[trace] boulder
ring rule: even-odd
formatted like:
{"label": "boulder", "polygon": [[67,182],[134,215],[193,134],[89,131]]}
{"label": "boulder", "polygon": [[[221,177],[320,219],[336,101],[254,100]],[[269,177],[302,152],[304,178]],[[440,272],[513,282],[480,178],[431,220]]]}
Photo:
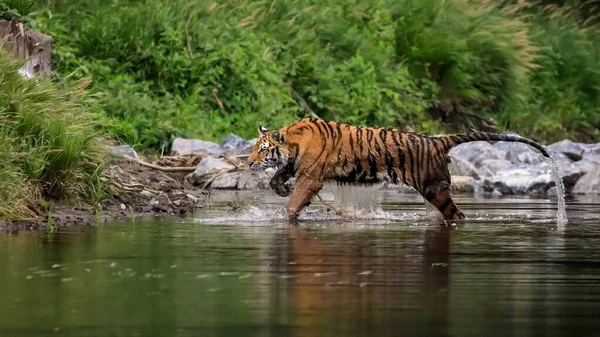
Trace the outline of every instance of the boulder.
{"label": "boulder", "polygon": [[600,194],[600,164],[595,164],[593,168],[579,179],[573,188],[572,193],[575,194]]}
{"label": "boulder", "polygon": [[223,150],[229,154],[234,155],[247,154],[251,153],[253,144],[234,134],[230,134],[224,138],[220,145]]}
{"label": "boulder", "polygon": [[172,143],[172,147],[171,151],[172,155],[180,155],[203,154],[213,156],[217,156],[221,155],[224,151],[219,144],[208,141],[193,139],[176,138]]}
{"label": "boulder", "polygon": [[575,161],[581,160],[586,149],[585,145],[578,143],[573,142],[570,140],[565,140],[549,145],[547,149],[564,154],[572,160]]}
{"label": "boulder", "polygon": [[452,176],[451,179],[452,184],[451,187],[453,192],[458,193],[470,193],[474,191],[473,182],[474,184],[475,179],[471,176]]}
{"label": "boulder", "polygon": [[449,155],[453,158],[460,158],[465,161],[469,162],[477,168],[481,168],[481,161],[488,159],[504,159],[506,155],[505,151],[501,151],[497,149],[489,143],[485,142],[473,142],[469,143],[465,143],[457,146],[450,150]]}
{"label": "boulder", "polygon": [[505,195],[512,195],[536,193],[545,193],[551,187],[555,185],[549,169],[547,165],[538,165],[512,164],[499,171],[494,175],[484,180],[482,188],[487,192],[497,191]]}
{"label": "boulder", "polygon": [[200,161],[196,167],[195,171],[186,176],[186,180],[193,185],[198,185],[202,184],[206,180],[208,175],[211,175],[217,172],[231,170],[236,167],[216,158],[210,156],[206,156]]}
{"label": "boulder", "polygon": [[517,157],[522,153],[532,151],[528,145],[523,143],[515,142],[499,142],[494,145],[496,149],[505,153],[505,157],[503,159],[510,161],[512,163],[520,163],[520,159]]}
{"label": "boulder", "polygon": [[480,166],[479,171],[482,176],[491,176],[495,174],[501,170],[512,165],[510,161],[503,159],[485,159],[480,161]]}
{"label": "boulder", "polygon": [[479,176],[478,169],[474,165],[467,161],[457,156],[454,157],[452,157],[452,162],[448,166],[449,171],[451,175],[456,176],[469,176],[479,180]]}
{"label": "boulder", "polygon": [[239,176],[239,172],[232,172],[228,173],[224,173],[215,178],[212,182],[210,186],[214,189],[236,189],[238,182]]}
{"label": "boulder", "polygon": [[238,181],[237,188],[241,190],[266,189],[268,187],[269,179],[266,177],[258,176],[249,172],[242,172],[239,177]]}
{"label": "boulder", "polygon": [[588,160],[592,162],[600,163],[600,143],[596,144],[592,144],[588,145],[586,150],[583,155],[583,158]]}
{"label": "boulder", "polygon": [[127,145],[120,145],[118,146],[108,146],[107,149],[117,156],[122,156],[124,155],[129,156],[135,158],[139,158],[137,153],[136,152],[131,146]]}

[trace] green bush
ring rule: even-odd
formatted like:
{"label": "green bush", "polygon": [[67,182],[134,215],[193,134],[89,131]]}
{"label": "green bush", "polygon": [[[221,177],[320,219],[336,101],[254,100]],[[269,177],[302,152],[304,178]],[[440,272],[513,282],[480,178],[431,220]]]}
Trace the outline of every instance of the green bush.
{"label": "green bush", "polygon": [[58,72],[66,76],[94,78],[91,91],[101,93],[100,105],[112,121],[114,133],[126,143],[166,151],[173,137],[186,136],[217,140],[231,131],[252,139],[258,124],[279,127],[306,114],[301,106],[295,102],[288,87],[294,88],[311,106],[318,116],[356,124],[410,128],[424,132],[457,131],[474,128],[493,129],[487,122],[491,116],[498,121],[499,127],[546,140],[564,136],[595,138],[598,126],[596,85],[598,69],[596,45],[597,28],[583,28],[572,15],[545,11],[534,3],[493,0],[354,0],[216,1],[210,2],[185,0],[163,1],[94,0],[85,2],[57,1],[36,7],[34,26],[55,38],[55,60]]}
{"label": "green bush", "polygon": [[31,216],[42,198],[47,199],[80,199],[90,203],[98,201],[102,194],[102,185],[99,177],[103,167],[103,157],[97,140],[100,121],[97,116],[86,111],[92,104],[83,90],[86,82],[77,82],[74,87],[67,89],[43,79],[24,79],[18,71],[24,62],[14,60],[0,47],[0,139],[3,144],[0,155],[0,218]]}

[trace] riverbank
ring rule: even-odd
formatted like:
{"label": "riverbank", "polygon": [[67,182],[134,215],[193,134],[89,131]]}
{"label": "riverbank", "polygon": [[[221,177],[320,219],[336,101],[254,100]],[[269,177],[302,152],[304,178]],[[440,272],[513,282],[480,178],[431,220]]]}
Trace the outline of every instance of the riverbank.
{"label": "riverbank", "polygon": [[[263,176],[252,175],[245,162],[256,139],[245,140],[231,133],[219,144],[204,140],[179,138],[174,140],[170,156],[139,156],[134,149],[126,145],[114,145],[104,147],[113,154],[110,164],[104,169],[101,180],[108,190],[108,196],[95,208],[85,203],[71,204],[63,201],[54,203],[47,213],[31,219],[0,222],[0,231],[52,229],[72,225],[90,225],[114,220],[167,215],[186,215],[204,206],[212,191],[227,190],[268,190],[269,173]],[[523,195],[552,196],[557,194],[549,164],[524,144],[502,142],[494,144],[483,142],[462,144],[450,151],[453,193],[478,196]],[[557,165],[568,195],[586,194],[591,195],[600,194],[600,144],[583,144],[564,140],[547,147]],[[379,188],[402,193],[417,193],[413,188],[382,183]]]}

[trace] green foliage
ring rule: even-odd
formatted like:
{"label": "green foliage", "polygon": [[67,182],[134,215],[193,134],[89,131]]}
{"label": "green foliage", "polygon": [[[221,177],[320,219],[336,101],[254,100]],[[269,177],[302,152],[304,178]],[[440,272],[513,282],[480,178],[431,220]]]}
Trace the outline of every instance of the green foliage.
{"label": "green foliage", "polygon": [[13,20],[21,22],[27,26],[30,26],[31,22],[31,19],[28,15],[33,7],[38,2],[35,0],[4,0],[0,5],[0,20]]}
{"label": "green foliage", "polygon": [[31,216],[41,197],[61,199],[82,199],[88,202],[95,202],[102,187],[100,176],[103,166],[103,159],[97,139],[100,120],[86,110],[92,105],[82,88],[87,84],[79,81],[73,88],[60,88],[48,80],[40,79],[24,79],[18,70],[23,65],[22,61],[15,61],[0,46],[0,139],[3,145],[0,151],[0,217],[14,217]]}
{"label": "green foliage", "polygon": [[562,135],[595,137],[594,129],[598,128],[596,84],[598,71],[595,28],[582,29],[572,16],[547,12],[527,2],[480,0],[358,0],[212,1],[175,0],[171,1],[94,0],[85,2],[59,1],[36,8],[35,27],[55,38],[54,57],[60,74],[93,78],[93,92],[101,93],[100,105],[112,121],[114,134],[127,143],[166,151],[173,137],[186,136],[217,140],[231,131],[252,139],[258,124],[279,127],[306,114],[290,93],[289,87],[294,88],[321,117],[358,124],[404,127],[426,132],[453,131],[486,127],[479,122],[486,117],[496,117],[501,127],[530,136],[550,140]]}

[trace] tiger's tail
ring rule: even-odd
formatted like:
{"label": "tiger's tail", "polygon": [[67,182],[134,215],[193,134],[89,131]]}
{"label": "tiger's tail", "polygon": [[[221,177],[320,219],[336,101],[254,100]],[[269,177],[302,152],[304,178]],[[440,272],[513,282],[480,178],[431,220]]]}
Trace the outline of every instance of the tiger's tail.
{"label": "tiger's tail", "polygon": [[444,144],[447,152],[448,151],[459,144],[476,141],[496,141],[517,142],[524,143],[533,147],[541,152],[544,157],[551,158],[546,149],[541,145],[529,139],[518,136],[512,135],[501,134],[481,132],[474,132],[470,133],[456,134],[437,137],[431,137],[441,139]]}

